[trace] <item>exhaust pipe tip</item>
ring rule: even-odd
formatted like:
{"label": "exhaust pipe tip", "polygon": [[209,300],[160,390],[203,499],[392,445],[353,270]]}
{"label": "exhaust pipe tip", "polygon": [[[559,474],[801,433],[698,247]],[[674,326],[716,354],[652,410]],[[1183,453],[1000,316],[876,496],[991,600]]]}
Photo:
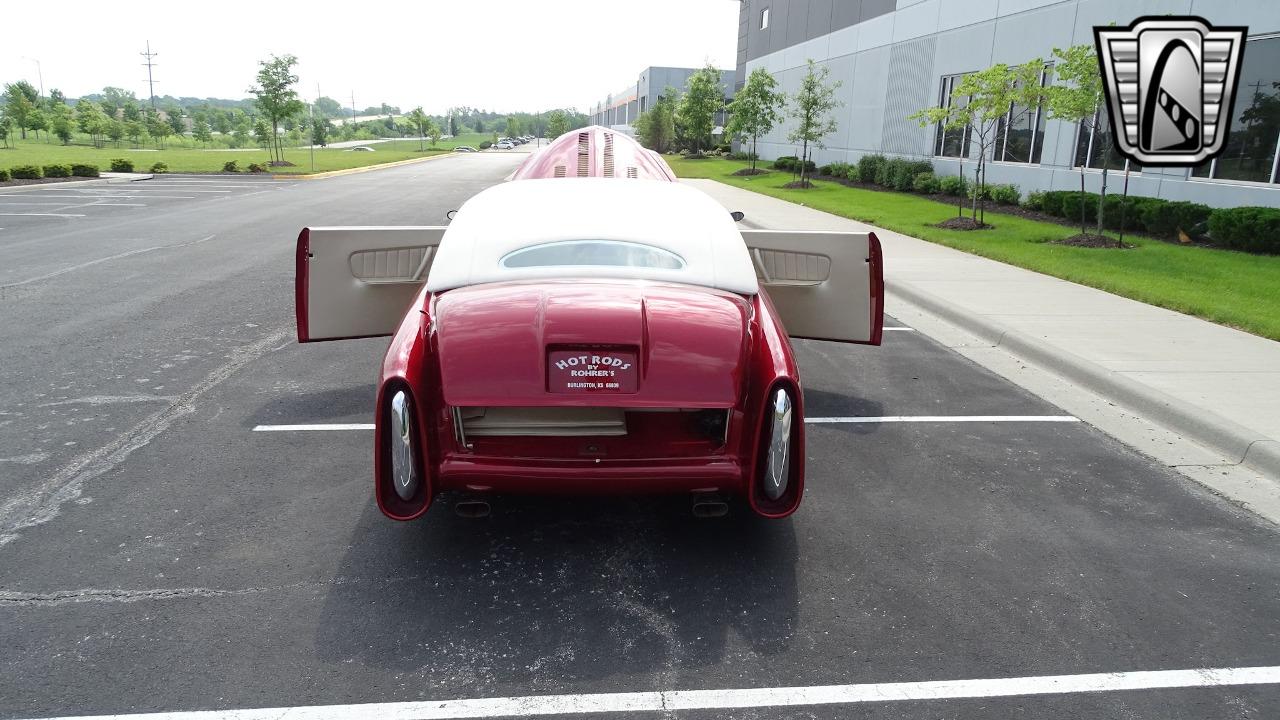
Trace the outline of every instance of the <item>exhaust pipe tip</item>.
{"label": "exhaust pipe tip", "polygon": [[727,501],[719,495],[710,493],[694,495],[691,510],[695,518],[718,518],[728,515],[729,509]]}
{"label": "exhaust pipe tip", "polygon": [[489,516],[491,512],[490,504],[486,501],[480,500],[466,500],[454,504],[453,508],[456,515],[463,518],[474,519],[484,518]]}

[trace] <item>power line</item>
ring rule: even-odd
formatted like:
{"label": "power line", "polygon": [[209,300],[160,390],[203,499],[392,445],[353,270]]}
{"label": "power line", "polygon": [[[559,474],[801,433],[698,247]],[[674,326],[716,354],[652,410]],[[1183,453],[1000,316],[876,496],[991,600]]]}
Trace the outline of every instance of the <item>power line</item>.
{"label": "power line", "polygon": [[147,60],[143,65],[148,69],[148,81],[151,107],[155,109],[155,99],[153,74],[152,70],[155,65],[152,61],[152,58],[158,56],[158,53],[153,53],[150,48],[148,39],[146,52],[138,53]]}

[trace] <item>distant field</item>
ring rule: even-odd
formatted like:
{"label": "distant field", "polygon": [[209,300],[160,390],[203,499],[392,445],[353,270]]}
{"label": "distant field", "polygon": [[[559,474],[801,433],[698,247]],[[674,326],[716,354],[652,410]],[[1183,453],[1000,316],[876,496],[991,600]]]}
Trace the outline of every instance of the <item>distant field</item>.
{"label": "distant field", "polygon": [[[134,162],[135,170],[145,172],[156,162],[165,162],[169,172],[222,172],[225,162],[235,161],[242,172],[251,163],[267,164],[269,156],[266,150],[205,150],[193,148],[176,148],[154,149],[122,147],[95,148],[86,141],[82,144],[65,145],[28,139],[15,141],[13,149],[0,149],[0,168],[32,164],[39,165],[85,163],[98,165],[101,171],[108,171],[112,158],[127,158]],[[406,139],[370,144],[375,152],[362,152],[331,148],[315,149],[314,154],[314,172],[320,172],[369,166],[447,152],[459,145],[477,146],[491,135],[465,134],[448,140],[442,140],[433,148],[428,140],[424,144],[426,151],[420,151],[418,139]],[[272,173],[304,174],[312,172],[311,150],[304,148],[286,148],[284,154],[286,161],[294,163],[293,167],[270,168]]]}

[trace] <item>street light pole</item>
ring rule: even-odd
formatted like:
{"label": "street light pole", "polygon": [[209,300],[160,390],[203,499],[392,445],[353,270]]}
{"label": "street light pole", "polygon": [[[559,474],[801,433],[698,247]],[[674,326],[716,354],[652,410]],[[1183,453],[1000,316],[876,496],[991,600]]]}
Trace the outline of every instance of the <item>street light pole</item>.
{"label": "street light pole", "polygon": [[39,59],[25,56],[22,57],[35,63],[37,67],[38,79],[40,94],[40,99],[43,100],[44,93],[43,84],[41,63],[40,63]]}

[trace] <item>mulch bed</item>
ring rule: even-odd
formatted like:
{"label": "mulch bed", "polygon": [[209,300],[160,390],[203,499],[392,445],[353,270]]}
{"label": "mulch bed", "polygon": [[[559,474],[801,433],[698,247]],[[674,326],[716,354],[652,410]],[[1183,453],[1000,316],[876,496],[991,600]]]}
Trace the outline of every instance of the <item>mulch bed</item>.
{"label": "mulch bed", "polygon": [[798,180],[788,183],[782,187],[786,189],[809,189],[814,187],[813,183],[807,180]]}
{"label": "mulch bed", "polygon": [[1137,246],[1126,242],[1121,246],[1112,238],[1090,234],[1077,234],[1070,237],[1047,242],[1075,247],[1107,249],[1131,249]]}
{"label": "mulch bed", "polygon": [[754,176],[768,174],[768,171],[760,168],[743,168],[733,173],[734,176]]}
{"label": "mulch bed", "polygon": [[990,229],[995,226],[985,223],[980,223],[969,217],[958,216],[949,219],[935,225],[935,227],[945,229],[971,231],[970,230]]}

